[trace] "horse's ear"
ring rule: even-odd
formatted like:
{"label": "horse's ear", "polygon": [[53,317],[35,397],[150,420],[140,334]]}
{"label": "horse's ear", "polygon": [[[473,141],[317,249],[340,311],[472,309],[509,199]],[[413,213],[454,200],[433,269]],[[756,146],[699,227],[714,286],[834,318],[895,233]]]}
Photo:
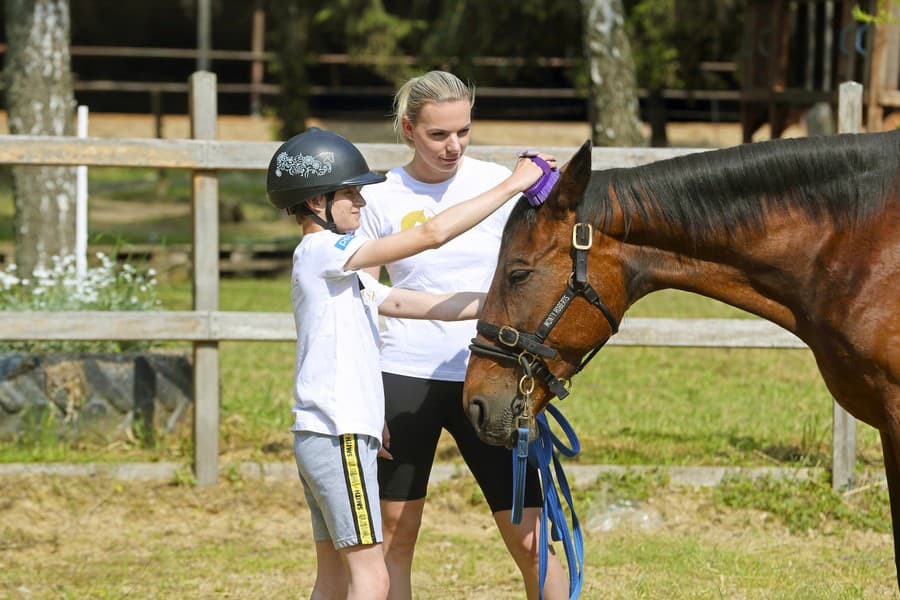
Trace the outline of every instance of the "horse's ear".
{"label": "horse's ear", "polygon": [[591,159],[592,143],[589,138],[568,162],[560,168],[560,179],[554,190],[548,199],[548,203],[558,211],[573,212],[582,199],[591,175],[592,157]]}

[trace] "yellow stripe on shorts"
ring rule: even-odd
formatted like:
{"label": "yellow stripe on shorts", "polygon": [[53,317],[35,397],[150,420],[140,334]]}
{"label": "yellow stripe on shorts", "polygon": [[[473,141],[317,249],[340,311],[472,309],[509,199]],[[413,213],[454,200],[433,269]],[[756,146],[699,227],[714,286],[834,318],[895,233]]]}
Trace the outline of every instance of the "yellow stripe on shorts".
{"label": "yellow stripe on shorts", "polygon": [[372,544],[376,541],[373,533],[365,482],[359,460],[356,434],[342,434],[341,441],[344,473],[354,518],[354,523],[360,544]]}

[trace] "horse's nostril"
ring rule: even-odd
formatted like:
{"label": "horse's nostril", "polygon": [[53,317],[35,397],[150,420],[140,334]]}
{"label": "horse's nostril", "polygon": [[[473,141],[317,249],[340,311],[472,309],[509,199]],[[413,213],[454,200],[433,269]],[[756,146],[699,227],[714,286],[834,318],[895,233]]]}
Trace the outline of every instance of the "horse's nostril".
{"label": "horse's nostril", "polygon": [[476,431],[481,431],[485,417],[484,402],[476,398],[470,401],[468,408],[468,418]]}

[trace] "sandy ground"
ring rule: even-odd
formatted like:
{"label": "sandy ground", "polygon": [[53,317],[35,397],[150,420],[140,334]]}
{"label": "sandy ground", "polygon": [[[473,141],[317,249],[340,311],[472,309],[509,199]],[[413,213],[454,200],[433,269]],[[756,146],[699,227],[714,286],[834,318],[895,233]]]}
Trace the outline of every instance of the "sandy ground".
{"label": "sandy ground", "polygon": [[[588,124],[583,122],[509,121],[476,121],[473,128],[473,143],[482,145],[579,146],[590,136]],[[667,131],[671,146],[704,147],[726,147],[741,143],[741,132],[739,123],[669,123]],[[92,113],[89,117],[88,135],[96,137],[144,138],[156,136],[156,125],[151,115],[108,113]],[[268,141],[276,139],[278,125],[270,118],[226,115],[219,117],[217,124],[218,138],[224,140]],[[358,143],[396,142],[389,120],[375,121],[356,121],[321,119],[311,119],[308,124],[335,131]],[[190,137],[190,125],[186,115],[165,115],[162,119],[162,133],[164,138],[181,139]],[[795,125],[785,132],[784,137],[795,137],[805,135],[804,127]],[[753,139],[758,142],[769,138],[768,128],[764,126]],[[0,133],[8,133],[6,114],[0,111]]]}

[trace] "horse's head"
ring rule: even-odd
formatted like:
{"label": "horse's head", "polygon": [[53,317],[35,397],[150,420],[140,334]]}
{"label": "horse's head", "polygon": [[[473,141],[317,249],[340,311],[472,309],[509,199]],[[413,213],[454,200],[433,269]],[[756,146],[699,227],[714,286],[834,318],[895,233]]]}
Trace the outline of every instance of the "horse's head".
{"label": "horse's head", "polygon": [[595,215],[586,216],[579,209],[591,178],[591,144],[587,141],[561,171],[560,179],[544,204],[537,208],[529,207],[523,199],[510,216],[505,230],[497,267],[479,323],[465,382],[464,409],[481,439],[491,444],[512,447],[517,440],[517,429],[527,423],[534,433],[532,416],[541,410],[554,396],[566,396],[565,382],[578,371],[585,356],[604,343],[615,330],[625,306],[622,270],[609,239],[594,231]]}

